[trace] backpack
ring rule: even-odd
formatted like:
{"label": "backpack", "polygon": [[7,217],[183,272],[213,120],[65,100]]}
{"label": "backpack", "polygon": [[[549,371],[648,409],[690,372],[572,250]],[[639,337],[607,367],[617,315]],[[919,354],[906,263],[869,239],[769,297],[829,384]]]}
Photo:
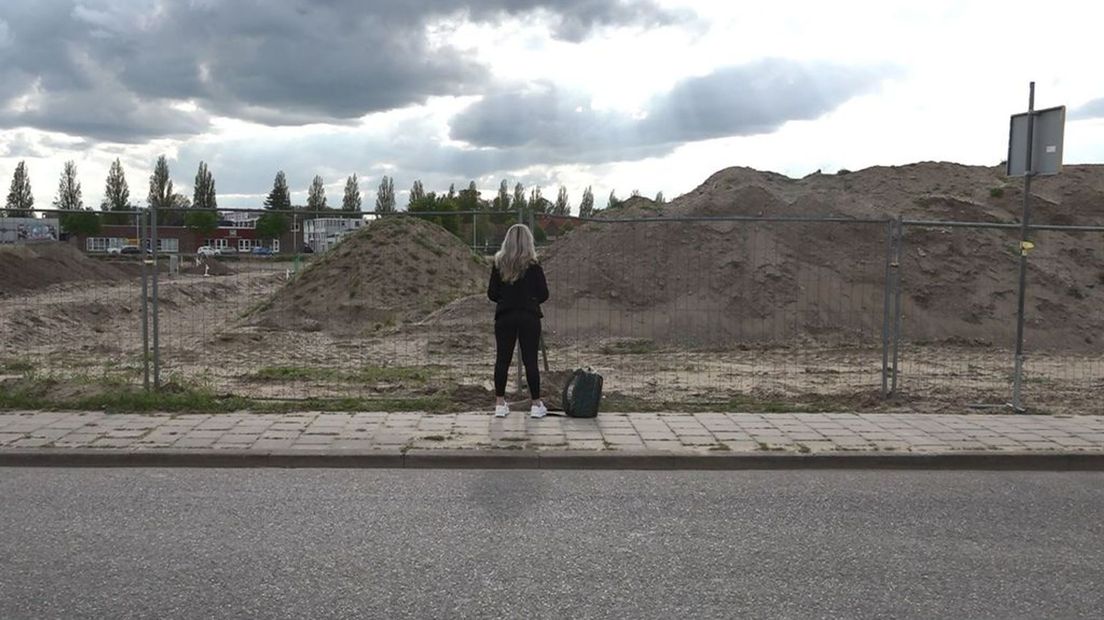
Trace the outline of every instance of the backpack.
{"label": "backpack", "polygon": [[597,416],[602,392],[603,380],[602,376],[588,368],[587,370],[576,369],[564,386],[562,400],[564,410],[567,416],[579,418],[592,418]]}

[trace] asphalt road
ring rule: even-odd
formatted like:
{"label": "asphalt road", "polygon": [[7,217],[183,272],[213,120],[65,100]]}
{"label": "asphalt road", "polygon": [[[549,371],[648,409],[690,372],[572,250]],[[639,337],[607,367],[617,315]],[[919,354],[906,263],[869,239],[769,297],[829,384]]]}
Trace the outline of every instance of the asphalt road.
{"label": "asphalt road", "polygon": [[1100,618],[1104,605],[1104,473],[766,471],[719,472],[97,469],[0,469],[0,618],[112,618],[505,617],[514,618],[831,617]]}

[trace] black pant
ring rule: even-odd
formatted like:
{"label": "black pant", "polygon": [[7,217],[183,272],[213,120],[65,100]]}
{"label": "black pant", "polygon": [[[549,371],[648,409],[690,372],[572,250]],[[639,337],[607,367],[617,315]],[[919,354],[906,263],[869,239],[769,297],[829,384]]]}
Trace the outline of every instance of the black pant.
{"label": "black pant", "polygon": [[495,319],[496,359],[494,372],[495,394],[500,397],[504,396],[515,344],[520,340],[521,355],[525,368],[527,381],[532,400],[540,399],[540,379],[538,361],[538,348],[541,332],[540,318],[531,312],[518,310],[505,313]]}

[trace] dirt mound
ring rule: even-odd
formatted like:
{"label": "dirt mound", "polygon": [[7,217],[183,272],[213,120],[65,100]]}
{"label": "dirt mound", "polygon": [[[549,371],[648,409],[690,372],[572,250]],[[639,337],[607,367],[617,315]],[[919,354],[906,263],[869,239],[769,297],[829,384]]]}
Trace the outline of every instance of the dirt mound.
{"label": "dirt mound", "polygon": [[282,289],[254,315],[254,321],[264,327],[282,329],[323,329],[338,333],[356,332],[382,325],[419,320],[456,299],[485,290],[489,269],[487,261],[475,254],[461,241],[442,227],[416,218],[403,216],[378,220],[345,239],[336,247],[314,261]]}
{"label": "dirt mound", "polygon": [[0,296],[13,293],[44,288],[59,283],[82,281],[116,281],[128,278],[125,273],[111,265],[88,257],[77,249],[65,243],[38,243],[23,245],[0,245]]}
{"label": "dirt mound", "polygon": [[[708,345],[729,342],[814,339],[868,344],[880,342],[885,271],[886,227],[878,224],[681,222],[619,224],[612,221],[585,224],[546,250],[543,260],[552,292],[548,324],[561,336],[615,336]],[[927,162],[795,179],[747,168],[728,168],[713,175],[695,190],[664,205],[636,198],[605,216],[613,221],[627,217],[822,216],[861,220],[901,216],[908,219],[1016,223],[1022,207],[1022,183],[1005,177],[1002,168]],[[1018,231],[911,227],[906,230],[901,267],[905,299],[905,337],[914,341],[945,340],[1004,345],[1014,338]],[[1104,260],[1099,233],[1038,232],[1029,285],[1029,324],[1037,344],[1086,349],[1104,325],[1097,287],[1104,287]],[[1067,166],[1061,175],[1039,179],[1032,185],[1034,222],[1046,224],[1103,224],[1099,209],[1104,202],[1104,165]]]}

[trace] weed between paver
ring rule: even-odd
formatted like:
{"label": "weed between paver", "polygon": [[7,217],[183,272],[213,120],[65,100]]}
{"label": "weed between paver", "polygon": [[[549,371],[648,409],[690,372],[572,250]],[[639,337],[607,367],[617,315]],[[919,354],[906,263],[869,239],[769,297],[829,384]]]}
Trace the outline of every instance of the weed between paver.
{"label": "weed between paver", "polygon": [[758,449],[764,451],[784,451],[784,448],[781,446],[773,446],[770,444],[763,442],[757,442]]}

